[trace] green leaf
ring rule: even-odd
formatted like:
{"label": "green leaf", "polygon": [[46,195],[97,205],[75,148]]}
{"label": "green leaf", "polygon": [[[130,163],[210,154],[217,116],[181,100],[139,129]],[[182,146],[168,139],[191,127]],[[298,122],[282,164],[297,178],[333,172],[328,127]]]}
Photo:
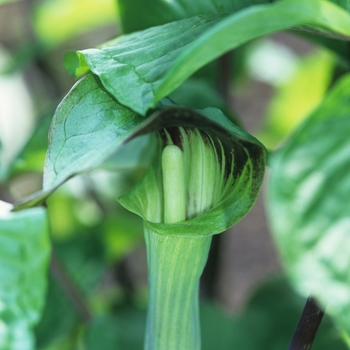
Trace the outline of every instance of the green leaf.
{"label": "green leaf", "polygon": [[[92,170],[106,163],[106,167],[115,167],[122,161],[122,156],[118,156],[107,164],[106,161],[116,153],[118,149],[122,147],[131,133],[144,119],[129,109],[121,105],[105,90],[96,76],[90,74],[78,81],[57,108],[51,125],[49,137],[49,148],[46,156],[44,174],[43,190],[33,194],[16,203],[15,208],[17,210],[40,204],[58,187],[75,175]],[[139,149],[129,165],[135,164],[135,158],[140,158]],[[140,147],[145,149],[145,142],[141,140]]]}
{"label": "green leaf", "polygon": [[[191,0],[193,1],[181,0],[166,1],[160,0],[154,0],[146,2],[142,0],[115,0],[118,4],[123,30],[128,33],[133,31],[145,29],[154,26],[202,14],[232,14],[246,7],[267,3],[276,2],[273,0],[228,0],[219,2],[214,0]],[[348,0],[332,0],[332,1],[350,12],[350,5]]]}
{"label": "green leaf", "polygon": [[[175,224],[160,224],[162,213],[162,190],[158,179],[159,167],[156,160],[154,167],[150,168],[143,179],[127,194],[119,198],[122,205],[139,215],[147,221],[146,225],[159,234],[183,236],[191,236],[195,235],[204,236],[220,233],[240,220],[250,209],[254,203],[259,190],[264,173],[265,158],[266,156],[264,148],[257,140],[233,124],[218,110],[211,108],[199,111],[183,108],[176,108],[172,107],[158,112],[149,118],[148,123],[140,127],[140,133],[165,129],[179,126],[201,130],[214,139],[221,140],[223,153],[218,157],[224,160],[228,168],[222,188],[219,181],[215,180],[215,184],[209,184],[218,190],[214,197],[215,204],[208,210],[204,210],[203,214],[193,217],[193,209],[186,220]],[[189,156],[186,167],[190,171],[189,179],[191,179],[191,172],[201,174],[204,182],[204,174],[207,165],[210,169],[209,174],[215,170],[215,164],[197,162],[196,157]],[[197,181],[194,179],[190,181],[189,193],[196,190]],[[198,210],[199,204],[193,203]],[[201,152],[205,152],[204,148]]]}
{"label": "green leaf", "polygon": [[35,19],[33,23],[36,34],[40,40],[50,46],[57,45],[70,39],[73,37],[92,29],[104,26],[108,24],[116,24],[116,17],[117,13],[115,4],[113,0],[101,0],[97,2],[93,0],[52,0],[43,2],[34,7],[34,13]]}
{"label": "green leaf", "polygon": [[323,305],[339,327],[350,331],[350,277],[348,272],[350,268],[349,240],[350,218],[350,211],[348,203],[350,195],[349,171],[350,167],[350,143],[349,139],[350,129],[350,76],[348,75],[337,84],[324,101],[286,145],[275,155],[269,185],[269,216],[276,241],[287,272],[295,288],[303,295],[313,295]]}
{"label": "green leaf", "polygon": [[58,107],[53,120],[50,133],[50,143],[45,166],[43,189],[50,190],[58,186],[75,174],[91,170],[104,163],[123,143],[134,128],[140,124],[143,119],[139,116],[113,99],[102,87],[97,77],[89,75],[78,82]]}
{"label": "green leaf", "polygon": [[274,4],[254,6],[229,16],[217,15],[201,15],[163,25],[120,37],[99,49],[90,49],[77,52],[79,59],[79,64],[75,67],[76,73],[89,69],[99,76],[105,88],[123,104],[143,115],[159,101],[173,91],[194,72],[206,64],[228,51],[253,39],[276,32],[300,26],[306,26],[324,34],[350,37],[350,15],[340,8],[327,1],[284,0]]}
{"label": "green leaf", "polygon": [[171,65],[182,52],[184,48],[219,20],[223,16],[211,15],[209,16],[200,16],[181,21],[168,24],[162,27],[155,27],[143,32],[139,32],[118,38],[108,43],[101,49],[89,49],[78,52],[79,64],[75,69],[82,71],[89,67],[92,72],[99,76],[104,86],[122,104],[130,107],[140,114],[145,114],[148,108],[155,106],[154,98],[159,82],[166,73]]}
{"label": "green leaf", "polygon": [[[154,0],[147,2],[140,0],[116,0],[118,5],[122,22],[123,31],[128,33],[138,30],[142,30],[154,26],[198,15],[207,14],[227,14],[235,12],[245,7],[258,4],[270,2],[267,0],[252,0],[248,1],[244,0],[231,0],[218,2],[214,0],[194,0],[190,1],[184,0],[167,1],[159,0]],[[141,12],[143,16],[139,16]]]}
{"label": "green leaf", "polygon": [[296,71],[290,79],[276,89],[276,93],[271,100],[268,107],[266,120],[263,129],[259,134],[259,138],[267,148],[273,148],[278,144],[296,128],[311,112],[321,101],[331,81],[335,63],[334,56],[330,55],[328,51],[322,51],[318,50],[306,56],[302,60],[298,65]]}
{"label": "green leaf", "polygon": [[31,329],[38,323],[44,305],[46,290],[46,276],[50,253],[50,244],[48,234],[48,226],[45,208],[34,208],[18,212],[11,212],[12,206],[0,200],[0,321],[0,348],[15,350],[34,350],[34,340]]}
{"label": "green leaf", "polygon": [[24,172],[42,172],[43,170],[47,148],[48,144],[47,137],[49,130],[52,117],[51,115],[48,115],[43,118],[39,120],[29,140],[24,146],[17,156],[13,161],[9,170],[10,176],[14,176],[20,174]]}

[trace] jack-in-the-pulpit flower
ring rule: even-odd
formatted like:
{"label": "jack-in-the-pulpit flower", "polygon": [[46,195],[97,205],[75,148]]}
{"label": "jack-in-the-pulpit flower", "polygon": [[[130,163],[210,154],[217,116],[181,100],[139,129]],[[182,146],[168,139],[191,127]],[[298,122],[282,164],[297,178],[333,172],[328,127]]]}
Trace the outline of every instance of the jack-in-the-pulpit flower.
{"label": "jack-in-the-pulpit flower", "polygon": [[207,259],[212,235],[222,232],[237,222],[250,210],[256,199],[263,178],[265,162],[265,150],[257,140],[234,125],[217,109],[208,109],[198,112],[189,109],[172,107],[157,112],[137,134],[153,131],[157,134],[159,149],[151,166],[141,181],[128,193],[119,199],[122,205],[144,218],[144,231],[146,243],[149,275],[149,305],[147,323],[145,349],[172,350],[200,350],[199,300],[198,296],[199,280]]}

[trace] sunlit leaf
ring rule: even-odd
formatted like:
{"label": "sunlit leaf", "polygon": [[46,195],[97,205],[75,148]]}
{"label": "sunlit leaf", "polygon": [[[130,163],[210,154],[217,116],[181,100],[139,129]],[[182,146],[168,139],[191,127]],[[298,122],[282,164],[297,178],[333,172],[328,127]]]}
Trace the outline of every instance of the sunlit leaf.
{"label": "sunlit leaf", "polygon": [[[190,1],[184,0],[174,0],[170,1],[160,0],[154,0],[147,2],[140,0],[116,0],[119,6],[122,23],[124,32],[130,32],[138,30],[142,30],[152,26],[163,24],[173,21],[190,17],[202,14],[234,13],[246,7],[267,3],[275,2],[275,0],[227,0],[218,2],[214,0],[194,0]],[[350,11],[350,3],[346,0],[331,0],[335,3]]]}
{"label": "sunlit leaf", "polygon": [[34,338],[31,330],[39,321],[44,304],[46,289],[47,270],[50,252],[50,245],[48,235],[48,226],[45,208],[34,208],[18,212],[10,212],[12,206],[0,201],[0,327],[0,348],[12,350],[34,350]]}
{"label": "sunlit leaf", "polygon": [[50,134],[50,144],[45,166],[44,181],[43,186],[44,190],[52,188],[60,184],[75,174],[90,170],[100,165],[109,158],[130,134],[133,130],[143,119],[127,108],[119,104],[104,90],[96,76],[89,75],[76,84],[66,98],[62,101],[55,114]]}
{"label": "sunlit leaf", "polygon": [[[183,0],[166,1],[162,0],[154,0],[147,2],[147,3],[141,0],[116,0],[117,3],[120,10],[120,16],[122,21],[123,31],[128,33],[133,31],[145,29],[154,26],[198,15],[209,14],[226,14],[233,13],[245,7],[269,2],[267,0],[252,0],[248,1],[244,0],[228,0],[219,2],[214,0],[195,0],[191,1]],[[134,11],[136,7],[139,11]]]}
{"label": "sunlit leaf", "polygon": [[349,314],[350,310],[350,281],[349,277],[350,261],[349,247],[350,209],[348,203],[350,196],[350,179],[349,175],[350,163],[350,76],[346,76],[334,88],[325,100],[281,150],[274,156],[269,191],[269,215],[275,238],[289,278],[299,293],[306,296],[310,294],[317,299],[340,328],[350,330]]}
{"label": "sunlit leaf", "polygon": [[42,41],[51,46],[62,42],[69,39],[74,36],[96,27],[100,27],[109,23],[116,24],[117,7],[113,0],[52,0],[41,2],[35,9],[34,14],[35,16],[34,27],[38,36]]}
{"label": "sunlit leaf", "polygon": [[105,88],[123,104],[143,115],[159,101],[173,91],[192,74],[201,67],[230,50],[253,39],[276,32],[300,26],[307,26],[325,34],[350,37],[350,15],[339,7],[326,1],[283,0],[275,4],[253,6],[229,16],[217,15],[201,15],[155,27],[150,28],[144,31],[123,36],[107,44],[101,48],[78,51],[77,72],[82,72],[89,69],[99,76]]}
{"label": "sunlit leaf", "polygon": [[295,72],[290,79],[280,86],[276,88],[276,92],[269,104],[265,124],[263,129],[259,134],[259,139],[264,143],[266,147],[273,147],[295,129],[311,112],[321,101],[331,81],[334,68],[334,57],[327,51],[317,51],[304,57],[297,67]]}
{"label": "sunlit leaf", "polygon": [[78,52],[79,63],[78,70],[89,69],[100,77],[102,82],[109,92],[116,97],[118,101],[139,113],[145,114],[147,108],[155,105],[153,99],[160,81],[176,59],[186,47],[205,31],[219,21],[223,17],[216,15],[209,16],[202,16],[168,24],[163,27],[155,27],[141,33],[136,33],[121,37],[109,43],[103,49],[90,49]]}

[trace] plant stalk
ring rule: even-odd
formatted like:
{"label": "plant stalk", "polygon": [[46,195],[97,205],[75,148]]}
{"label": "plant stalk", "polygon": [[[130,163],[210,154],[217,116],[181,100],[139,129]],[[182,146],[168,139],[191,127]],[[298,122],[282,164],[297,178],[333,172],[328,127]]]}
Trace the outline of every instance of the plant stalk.
{"label": "plant stalk", "polygon": [[289,345],[288,350],[310,350],[314,340],[318,329],[321,322],[325,313],[321,310],[313,298],[309,297],[307,300],[303,311],[295,331],[292,339]]}
{"label": "plant stalk", "polygon": [[149,285],[149,301],[146,332],[145,350],[199,350],[201,342],[199,312],[199,280],[207,260],[211,240],[211,236],[206,237],[194,238],[159,235],[145,227],[145,237],[147,250]]}

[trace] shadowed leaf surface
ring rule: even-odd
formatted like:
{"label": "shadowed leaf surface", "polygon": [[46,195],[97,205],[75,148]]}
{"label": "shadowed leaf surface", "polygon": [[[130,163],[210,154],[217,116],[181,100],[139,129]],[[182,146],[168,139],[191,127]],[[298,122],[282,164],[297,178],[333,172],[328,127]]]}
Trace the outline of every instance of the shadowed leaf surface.
{"label": "shadowed leaf surface", "polygon": [[301,294],[314,296],[334,319],[338,326],[349,331],[350,327],[349,317],[350,309],[350,258],[349,249],[350,211],[348,203],[350,196],[350,143],[349,139],[350,129],[350,76],[346,76],[334,88],[325,100],[293,137],[275,156],[272,165],[273,170],[270,178],[269,201],[269,214],[277,244],[289,276],[294,286]]}
{"label": "shadowed leaf surface", "polygon": [[10,212],[12,206],[0,201],[0,348],[15,350],[34,350],[34,338],[32,334],[32,329],[39,320],[45,300],[47,278],[46,274],[49,260],[50,246],[48,235],[48,226],[45,208],[34,208],[14,213]]}

